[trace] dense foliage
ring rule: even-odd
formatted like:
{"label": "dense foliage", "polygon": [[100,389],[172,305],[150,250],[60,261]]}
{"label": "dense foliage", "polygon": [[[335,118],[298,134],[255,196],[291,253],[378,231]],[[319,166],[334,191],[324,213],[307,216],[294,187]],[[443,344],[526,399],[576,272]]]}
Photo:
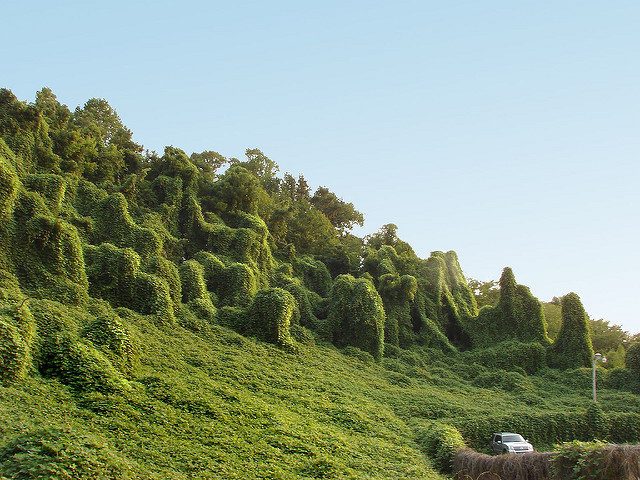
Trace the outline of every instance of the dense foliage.
{"label": "dense foliage", "polygon": [[[581,405],[590,380],[583,370],[555,371],[589,366],[592,351],[585,315],[577,295],[571,293],[562,300],[562,325],[553,345],[548,338],[542,304],[505,269],[498,289],[489,288],[479,310],[475,294],[480,286],[467,283],[455,252],[434,252],[420,259],[391,223],[363,239],[351,234],[352,227],[363,223],[363,214],[324,186],[312,193],[304,176],[280,175],[278,165],[258,149],[247,149],[245,159],[228,159],[212,150],[188,155],[176,147],[146,154],[108,102],[94,98],[72,112],[45,87],[32,103],[20,102],[9,90],[0,90],[0,414],[0,474],[24,479],[31,471],[43,478],[302,478],[438,478],[432,466],[449,473],[456,450],[466,443],[479,448],[496,425],[518,428],[542,443],[573,439],[581,422],[589,426],[588,437],[607,435],[620,440],[640,430],[637,413],[640,378],[635,346],[626,352],[628,369],[613,369],[605,378],[604,410],[566,414],[567,405]],[[553,399],[542,398],[551,384],[556,390]],[[513,406],[501,409],[497,400]]]}
{"label": "dense foliage", "polygon": [[591,365],[594,353],[588,328],[586,318],[586,314],[579,298],[575,293],[571,293],[562,298],[562,325],[560,331],[556,340],[549,350],[548,357],[549,366],[560,368],[582,367],[587,367]]}

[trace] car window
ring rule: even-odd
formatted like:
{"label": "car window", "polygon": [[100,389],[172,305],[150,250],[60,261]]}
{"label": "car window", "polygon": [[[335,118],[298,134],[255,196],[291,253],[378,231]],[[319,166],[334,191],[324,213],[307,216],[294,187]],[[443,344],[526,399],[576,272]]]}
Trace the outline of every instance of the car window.
{"label": "car window", "polygon": [[513,435],[505,435],[504,438],[504,442],[524,442],[523,436],[515,434]]}

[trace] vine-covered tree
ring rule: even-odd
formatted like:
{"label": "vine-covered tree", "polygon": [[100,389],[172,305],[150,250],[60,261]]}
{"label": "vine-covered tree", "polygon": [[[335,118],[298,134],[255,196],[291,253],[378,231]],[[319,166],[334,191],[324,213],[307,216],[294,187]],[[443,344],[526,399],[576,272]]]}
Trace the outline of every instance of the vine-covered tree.
{"label": "vine-covered tree", "polygon": [[591,366],[592,358],[594,353],[587,323],[587,316],[578,295],[572,292],[562,298],[562,324],[557,338],[548,351],[548,362],[551,367],[558,368],[568,368],[587,367]]}

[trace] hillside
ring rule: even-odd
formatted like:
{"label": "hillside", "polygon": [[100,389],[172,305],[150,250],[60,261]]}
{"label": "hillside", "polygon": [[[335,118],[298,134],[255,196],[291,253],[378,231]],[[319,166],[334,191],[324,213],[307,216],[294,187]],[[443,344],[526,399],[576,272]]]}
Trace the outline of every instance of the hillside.
{"label": "hillside", "polygon": [[279,175],[278,165],[258,150],[247,150],[246,160],[228,159],[213,151],[188,154],[171,146],[160,155],[144,151],[105,100],[92,99],[72,112],[44,88],[33,103],[21,102],[9,91],[0,89],[0,474],[7,478],[376,478],[442,478],[452,467],[433,441],[447,431],[482,451],[493,430],[515,429],[544,449],[564,440],[604,438],[619,442],[636,441],[640,434],[640,351],[629,346],[626,368],[599,369],[600,401],[596,422],[589,406],[593,349],[587,316],[577,295],[571,292],[559,301],[560,326],[549,339],[543,306],[507,267],[503,270],[496,302],[480,309],[454,252],[433,252],[428,259],[419,258],[390,223],[364,239],[349,233],[364,218],[356,208],[322,186],[312,194],[303,176]]}

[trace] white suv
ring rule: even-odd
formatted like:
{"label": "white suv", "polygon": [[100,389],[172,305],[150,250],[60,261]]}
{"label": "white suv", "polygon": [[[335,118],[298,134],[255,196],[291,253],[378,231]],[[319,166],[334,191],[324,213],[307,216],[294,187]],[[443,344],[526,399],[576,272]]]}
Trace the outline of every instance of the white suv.
{"label": "white suv", "polygon": [[533,446],[524,439],[521,435],[507,432],[503,432],[499,433],[494,433],[492,438],[491,445],[494,454],[511,454],[530,453],[534,451]]}

